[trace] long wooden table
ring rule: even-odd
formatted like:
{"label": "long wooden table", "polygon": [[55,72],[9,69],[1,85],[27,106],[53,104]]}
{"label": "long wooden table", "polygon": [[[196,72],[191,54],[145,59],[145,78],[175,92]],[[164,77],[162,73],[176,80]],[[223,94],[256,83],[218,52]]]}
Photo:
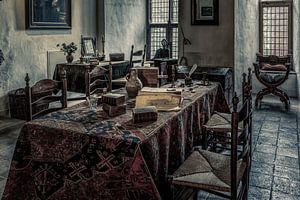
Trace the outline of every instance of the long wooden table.
{"label": "long wooden table", "polygon": [[169,199],[169,185],[167,181],[167,176],[173,173],[191,152],[194,145],[200,144],[201,136],[201,128],[203,124],[210,116],[213,111],[229,112],[221,87],[215,83],[210,86],[199,86],[194,94],[188,91],[183,92],[183,99],[180,112],[159,112],[157,121],[133,125],[131,108],[135,105],[129,102],[126,114],[111,119],[100,107],[95,110],[91,109],[84,103],[47,115],[39,119],[26,123],[21,132],[17,142],[4,194],[3,200],[12,199],[16,200],[35,199],[120,199]]}

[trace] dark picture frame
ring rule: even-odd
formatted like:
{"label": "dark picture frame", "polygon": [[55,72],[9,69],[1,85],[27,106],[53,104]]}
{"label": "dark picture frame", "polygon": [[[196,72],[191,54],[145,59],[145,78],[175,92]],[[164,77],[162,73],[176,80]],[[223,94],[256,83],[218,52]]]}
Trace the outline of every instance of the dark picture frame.
{"label": "dark picture frame", "polygon": [[81,36],[81,53],[83,57],[88,57],[95,58],[97,56],[96,53],[96,39],[93,37],[91,37]]}
{"label": "dark picture frame", "polygon": [[191,19],[192,25],[219,25],[219,0],[191,0]]}
{"label": "dark picture frame", "polygon": [[71,0],[26,0],[26,28],[29,29],[71,29]]}

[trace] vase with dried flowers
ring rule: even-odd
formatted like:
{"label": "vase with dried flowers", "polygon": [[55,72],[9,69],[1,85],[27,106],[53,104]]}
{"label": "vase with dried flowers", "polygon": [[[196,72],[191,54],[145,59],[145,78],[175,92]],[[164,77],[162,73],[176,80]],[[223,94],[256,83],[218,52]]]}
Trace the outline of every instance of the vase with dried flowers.
{"label": "vase with dried flowers", "polygon": [[74,58],[72,54],[72,53],[76,52],[77,48],[77,45],[73,42],[71,42],[71,43],[67,45],[66,43],[58,44],[57,43],[57,47],[61,47],[60,50],[64,52],[65,55],[67,55],[66,58],[67,62],[70,63],[72,62]]}

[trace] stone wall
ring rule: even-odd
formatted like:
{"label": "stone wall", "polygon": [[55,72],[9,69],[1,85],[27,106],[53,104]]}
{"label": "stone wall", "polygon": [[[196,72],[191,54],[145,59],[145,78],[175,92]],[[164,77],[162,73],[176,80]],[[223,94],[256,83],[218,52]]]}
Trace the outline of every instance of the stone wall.
{"label": "stone wall", "polygon": [[[38,80],[46,77],[47,71],[47,50],[57,50],[56,44],[65,42],[69,43],[74,42],[79,46],[81,35],[92,36],[96,36],[96,0],[80,0],[72,1],[72,30],[25,30],[25,1],[17,0],[2,0],[0,3],[0,49],[2,49],[5,57],[5,61],[0,67],[0,114],[7,114],[7,95],[8,91],[21,87],[24,87],[25,83],[24,79],[26,72],[28,72],[32,83]],[[77,59],[80,52],[81,51],[77,51]]]}
{"label": "stone wall", "polygon": [[300,23],[299,25],[300,19],[300,1],[298,0],[294,0],[293,3],[294,3],[293,14],[293,19],[294,17],[293,24],[293,52],[294,68],[297,74],[297,79],[296,84],[298,100],[300,97],[300,89],[299,85],[300,75]]}
{"label": "stone wall", "polygon": [[[219,0],[219,25],[211,25],[207,26],[201,25],[191,25],[191,0],[180,0],[180,20],[179,18],[180,24],[183,28],[186,39],[187,38],[191,41],[192,45],[185,46],[185,54],[188,59],[189,66],[195,63],[199,65],[203,65],[226,66],[233,67],[234,61],[234,0]],[[182,36],[180,33],[179,40],[179,59],[182,55]]]}
{"label": "stone wall", "polygon": [[235,42],[234,44],[235,50],[234,54],[235,60],[234,59],[235,64],[234,68],[235,72],[235,89],[239,95],[241,92],[242,74],[243,72],[247,73],[247,69],[250,67],[253,69],[252,63],[256,60],[256,54],[259,48],[259,11],[258,0],[247,0],[239,1],[235,0]]}
{"label": "stone wall", "polygon": [[[128,59],[130,55],[131,45],[135,45],[135,50],[143,49],[143,47],[146,42],[146,0],[128,0],[124,1],[116,0],[104,0],[104,5],[105,37],[105,52],[107,60],[109,53],[125,53],[125,57]],[[102,32],[101,30],[98,32]]]}

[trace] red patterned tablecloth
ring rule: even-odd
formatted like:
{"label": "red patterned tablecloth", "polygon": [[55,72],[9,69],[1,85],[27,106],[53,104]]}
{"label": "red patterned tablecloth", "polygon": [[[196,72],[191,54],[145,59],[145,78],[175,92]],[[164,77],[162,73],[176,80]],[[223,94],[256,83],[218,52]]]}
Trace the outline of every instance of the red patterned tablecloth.
{"label": "red patterned tablecloth", "polygon": [[111,119],[101,109],[91,110],[85,103],[60,111],[49,114],[40,119],[29,122],[24,125],[17,142],[7,182],[2,200],[32,200],[36,199],[61,200],[88,199],[98,200],[103,199],[126,199],[130,200],[137,199],[154,199],[167,198],[169,189],[167,181],[167,176],[173,173],[190,153],[193,146],[199,144],[201,137],[201,127],[214,110],[228,112],[228,108],[221,87],[214,83],[210,86],[199,86],[194,94],[187,91],[183,92],[184,99],[179,112],[159,112],[158,121],[136,125],[132,123],[132,114],[129,108],[126,114]]}

